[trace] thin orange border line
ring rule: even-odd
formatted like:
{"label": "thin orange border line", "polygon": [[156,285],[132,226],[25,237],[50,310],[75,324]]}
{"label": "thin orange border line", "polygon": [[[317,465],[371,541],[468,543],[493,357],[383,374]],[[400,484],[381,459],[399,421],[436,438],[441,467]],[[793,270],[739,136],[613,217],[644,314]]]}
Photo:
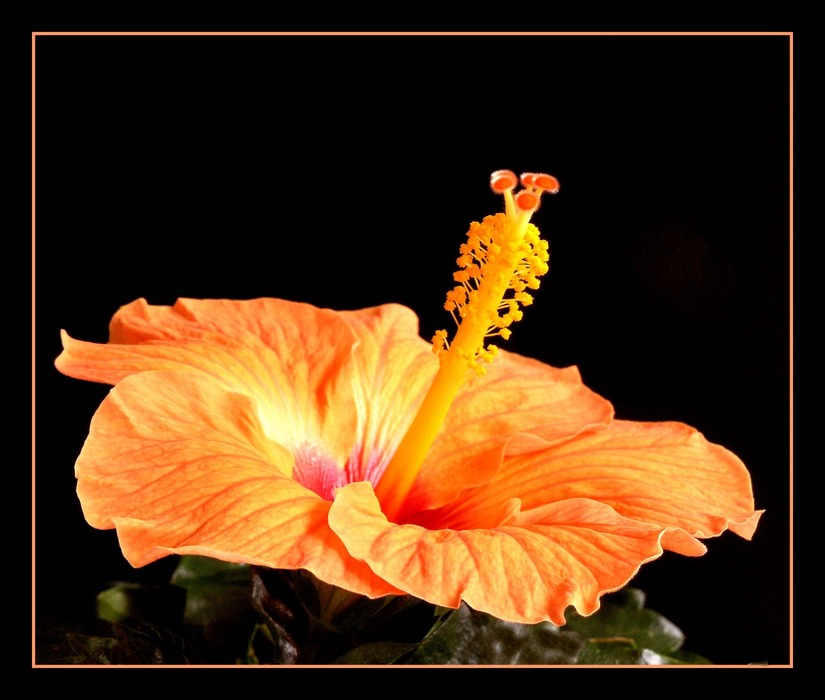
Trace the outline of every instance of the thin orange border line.
{"label": "thin orange border line", "polygon": [[[32,505],[31,509],[32,549],[31,573],[32,577],[32,668],[106,668],[108,666],[43,664],[36,664],[35,575],[36,567],[34,554],[35,540],[35,327],[35,150],[36,146],[35,131],[35,85],[36,37],[41,36],[787,36],[789,40],[789,211],[790,252],[789,273],[790,278],[789,301],[789,429],[790,438],[789,505],[790,512],[789,535],[789,565],[791,576],[789,595],[789,663],[773,665],[734,665],[714,664],[712,668],[793,668],[793,425],[793,32],[69,32],[33,31],[32,36],[31,70],[32,74],[31,122],[31,175],[32,233],[31,250],[32,358],[31,362],[32,400],[31,414],[32,426]],[[157,668],[259,668],[256,666],[222,665],[164,665]],[[579,666],[541,666],[541,668],[651,668],[637,665]],[[275,667],[285,668],[388,668],[385,666],[323,666],[307,665]],[[155,668],[142,665],[118,665],[111,668]],[[705,668],[701,666],[667,666],[667,668]],[[479,668],[512,668],[508,666],[479,666]],[[466,668],[462,666],[448,666],[445,668]],[[399,664],[398,668],[410,668]]]}
{"label": "thin orange border line", "polygon": [[789,247],[789,397],[789,546],[789,570],[791,574],[789,589],[789,619],[790,623],[789,650],[789,662],[793,665],[793,552],[793,502],[794,498],[793,481],[793,306],[793,206],[794,202],[793,175],[793,59],[793,34],[789,38],[789,181],[789,230],[790,236]]}
{"label": "thin orange border line", "polygon": [[540,32],[536,31],[524,32],[505,32],[501,31],[481,32],[440,32],[436,31],[408,32],[372,32],[368,31],[344,32],[335,31],[327,32],[322,31],[268,32],[228,32],[224,31],[210,32],[54,32],[47,31],[41,32],[34,31],[32,36],[792,36],[793,32]]}
{"label": "thin orange border line", "polygon": [[32,350],[31,379],[32,398],[31,407],[31,442],[32,458],[31,481],[31,522],[32,544],[31,572],[32,598],[32,667],[36,665],[36,644],[35,579],[36,569],[35,546],[36,537],[35,496],[35,435],[36,431],[35,410],[35,386],[36,382],[35,361],[36,356],[35,347],[36,336],[35,327],[35,216],[36,212],[35,201],[36,192],[35,183],[35,167],[36,162],[35,153],[36,146],[35,131],[35,102],[36,98],[35,81],[36,42],[33,34],[31,50],[32,87],[31,102],[31,224],[32,228],[31,239],[31,310],[32,314],[31,337]]}

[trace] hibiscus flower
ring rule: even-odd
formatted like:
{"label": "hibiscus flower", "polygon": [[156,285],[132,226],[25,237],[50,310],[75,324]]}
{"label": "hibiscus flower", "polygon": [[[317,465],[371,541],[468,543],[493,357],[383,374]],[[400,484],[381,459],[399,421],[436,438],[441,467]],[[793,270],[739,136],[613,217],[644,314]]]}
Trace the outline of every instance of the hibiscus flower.
{"label": "hibiscus flower", "polygon": [[505,211],[471,225],[445,306],[460,326],[451,342],[442,330],[428,343],[420,337],[415,312],[396,304],[340,312],[281,299],[219,300],[180,299],[172,306],[152,306],[141,298],[119,309],[111,321],[109,343],[99,344],[72,339],[65,331],[57,368],[71,377],[114,385],[92,419],[89,434],[76,463],[77,491],[86,519],[94,528],[116,528],[124,556],[136,568],[171,554],[191,554],[278,569],[307,570],[324,582],[368,598],[407,594],[449,608],[462,604],[513,622],[564,624],[568,605],[587,615],[598,609],[600,596],[625,586],[642,565],[668,550],[695,557],[707,551],[701,540],[729,530],[750,540],[758,523],[748,471],[736,456],[685,424],[616,421],[611,404],[587,388],[575,367],[560,369],[495,347],[490,338],[507,338],[547,268],[547,246],[530,220],[544,192],[556,192],[559,183],[550,175],[527,173],[518,178],[510,170],[493,173],[492,188],[505,197]]}

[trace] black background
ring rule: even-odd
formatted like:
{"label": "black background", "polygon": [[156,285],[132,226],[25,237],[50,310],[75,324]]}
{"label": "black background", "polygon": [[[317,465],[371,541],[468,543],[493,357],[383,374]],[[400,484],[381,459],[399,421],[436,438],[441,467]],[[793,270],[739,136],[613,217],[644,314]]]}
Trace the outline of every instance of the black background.
{"label": "black background", "polygon": [[468,224],[500,209],[501,201],[487,189],[491,170],[548,171],[561,180],[561,193],[547,198],[534,219],[551,245],[551,270],[506,347],[557,366],[577,365],[589,386],[613,402],[620,419],[684,421],[739,455],[751,470],[757,506],[767,510],[751,543],[725,532],[700,559],[668,554],[644,567],[632,583],[647,593],[647,605],[674,621],[687,635],[686,646],[720,664],[789,663],[790,385],[789,36],[388,36],[36,37],[35,407],[36,411],[36,612],[45,626],[90,615],[94,594],[111,580],[164,581],[172,558],[135,571],[121,557],[114,532],[95,531],[84,522],[74,491],[73,466],[94,412],[109,388],[64,377],[53,368],[61,327],[81,340],[106,341],[108,321],[118,307],[141,296],[154,304],[172,304],[177,297],[222,298],[280,297],[343,310],[396,301],[418,312],[424,337],[453,324],[441,307]]}

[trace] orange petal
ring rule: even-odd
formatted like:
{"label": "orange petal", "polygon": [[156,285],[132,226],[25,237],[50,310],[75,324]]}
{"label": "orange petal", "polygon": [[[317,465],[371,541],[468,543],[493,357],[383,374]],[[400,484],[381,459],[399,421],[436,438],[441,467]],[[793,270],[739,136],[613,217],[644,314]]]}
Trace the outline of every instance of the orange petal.
{"label": "orange petal", "polygon": [[400,305],[390,304],[357,311],[340,312],[359,340],[352,354],[352,390],[359,419],[358,440],[348,468],[349,481],[369,481],[376,483],[410,424],[437,370],[438,362],[432,351],[432,346],[419,336],[418,319],[413,311]]}
{"label": "orange petal", "polygon": [[468,379],[448,412],[444,426],[425,461],[418,479],[411,492],[404,512],[409,515],[417,511],[439,507],[455,499],[461,490],[488,482],[499,469],[503,455],[515,455],[546,448],[550,444],[566,439],[593,425],[609,423],[613,416],[613,407],[609,402],[584,386],[576,366],[560,369],[517,354],[501,351],[484,376]]}
{"label": "orange petal", "polygon": [[622,517],[609,507],[587,499],[572,499],[514,515],[508,523],[490,529],[432,530],[409,524],[397,525],[387,521],[368,483],[354,483],[338,490],[329,515],[330,525],[354,557],[364,560],[378,575],[401,590],[438,605],[456,608],[463,599],[473,608],[510,621],[528,623],[547,621],[560,625],[565,623],[564,610],[572,604],[585,616],[599,608],[599,595],[623,587],[643,563],[660,556],[663,550],[659,541],[662,529]]}
{"label": "orange petal", "polygon": [[310,570],[321,579],[372,597],[398,592],[373,574],[365,563],[352,559],[326,523],[330,504],[291,479],[292,454],[265,436],[255,404],[248,397],[231,392],[193,372],[144,372],[123,379],[109,394],[92,419],[89,435],[77,461],[78,494],[88,523],[99,528],[116,527],[124,555],[133,566],[142,566],[169,554],[195,554],[276,568]]}
{"label": "orange petal", "polygon": [[588,498],[607,504],[627,518],[669,529],[662,541],[665,548],[686,554],[702,554],[705,547],[694,539],[716,536],[729,529],[747,539],[751,538],[762,511],[755,511],[750,477],[743,463],[725,448],[709,442],[695,429],[676,422],[646,423],[615,421],[607,427],[589,430],[568,441],[551,446],[545,450],[506,459],[499,474],[487,485],[466,496],[463,502],[438,514],[445,523],[462,527],[498,513],[509,498],[520,498],[527,509],[572,498]]}
{"label": "orange petal", "polygon": [[356,419],[350,389],[349,356],[356,337],[335,312],[297,303],[274,299],[238,300],[180,300],[173,306],[151,306],[141,299],[119,309],[110,325],[111,342],[105,345],[76,341],[63,332],[64,351],[56,360],[57,369],[71,377],[114,384],[133,373],[154,370],[195,370],[226,389],[255,398],[267,435],[296,452],[309,444],[323,444],[329,457],[342,468],[352,448]]}
{"label": "orange petal", "polygon": [[328,354],[339,347],[342,334],[345,346],[352,339],[338,318],[337,312],[304,303],[270,298],[243,300],[180,298],[172,306],[150,305],[142,298],[120,308],[113,317],[110,326],[110,342],[133,344],[150,340],[173,339],[182,340],[211,334],[227,338],[256,337],[279,354],[289,354],[291,347],[306,347],[315,349],[326,346]]}

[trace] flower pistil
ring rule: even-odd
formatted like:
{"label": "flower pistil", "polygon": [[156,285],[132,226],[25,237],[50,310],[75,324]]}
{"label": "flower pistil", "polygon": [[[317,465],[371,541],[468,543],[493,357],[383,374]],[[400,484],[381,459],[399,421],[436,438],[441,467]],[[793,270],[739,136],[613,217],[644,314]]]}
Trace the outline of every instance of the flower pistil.
{"label": "flower pistil", "polygon": [[485,374],[485,364],[493,361],[498,349],[486,340],[493,337],[510,338],[510,325],[522,317],[520,306],[527,306],[534,300],[527,290],[539,288],[539,277],[548,271],[548,243],[540,238],[539,229],[529,221],[539,205],[542,192],[556,193],[560,185],[555,177],[541,173],[523,173],[520,179],[523,188],[514,194],[519,178],[510,170],[500,170],[491,174],[491,188],[505,197],[505,211],[471,224],[467,241],[460,246],[459,270],[453,275],[457,285],[448,292],[444,308],[452,314],[458,326],[452,342],[448,341],[446,329],[437,331],[433,338],[433,350],[439,358],[439,369],[418,411],[376,487],[376,492],[385,515],[391,519],[397,516],[428,452],[461,385],[471,368],[478,375]]}

